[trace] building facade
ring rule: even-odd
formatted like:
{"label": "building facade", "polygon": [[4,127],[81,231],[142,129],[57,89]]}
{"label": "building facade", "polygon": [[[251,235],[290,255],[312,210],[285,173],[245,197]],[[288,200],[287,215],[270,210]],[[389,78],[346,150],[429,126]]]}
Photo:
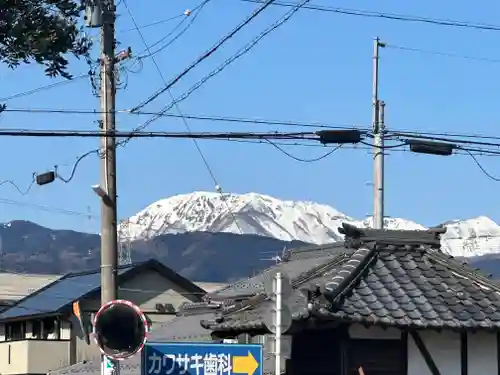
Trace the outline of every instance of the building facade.
{"label": "building facade", "polygon": [[[218,293],[206,296],[214,303],[218,299],[222,304],[213,320],[200,321],[203,327],[212,331],[213,338],[239,337],[248,342],[262,342],[266,353],[273,354],[273,338],[267,325],[274,304],[264,292],[263,286],[276,270],[287,274],[294,290],[285,303],[291,311],[292,325],[285,335],[287,343],[283,349],[282,373],[308,375],[324,373],[335,375],[453,375],[500,374],[500,287],[474,269],[440,252],[440,235],[445,231],[441,228],[425,231],[400,231],[360,229],[345,224],[340,231],[345,234],[345,242],[316,248],[291,251],[282,263],[258,276],[235,284]],[[270,363],[264,365],[265,372],[273,372],[273,355],[268,355]]]}
{"label": "building facade", "polygon": [[[91,361],[101,358],[96,344],[87,345],[79,327],[75,322],[72,312],[72,303],[79,300],[82,311],[96,313],[100,306],[100,272],[96,271],[69,274],[62,277],[20,300],[12,306],[0,313],[0,374],[5,375],[45,374],[53,370],[64,368],[83,361]],[[137,304],[144,312],[152,324],[152,329],[174,318],[179,306],[187,302],[199,301],[206,292],[198,286],[156,261],[152,260],[119,268],[118,275],[118,298],[127,299]]]}
{"label": "building facade", "polygon": [[[241,343],[257,343],[263,346],[264,355],[263,374],[274,374],[274,338],[268,325],[275,305],[265,292],[265,286],[277,271],[281,272],[292,283],[292,292],[284,302],[291,312],[292,322],[282,339],[281,373],[289,375],[456,375],[500,374],[500,287],[476,270],[440,251],[441,228],[425,231],[400,231],[359,229],[345,224],[340,230],[345,234],[345,241],[328,245],[289,250],[278,264],[255,276],[233,283],[194,302],[186,303],[176,318],[160,325],[152,333],[152,341],[207,341],[218,342],[229,338]],[[75,364],[50,375],[99,375],[99,360]],[[140,357],[121,362],[120,375],[136,375],[140,373]]]}

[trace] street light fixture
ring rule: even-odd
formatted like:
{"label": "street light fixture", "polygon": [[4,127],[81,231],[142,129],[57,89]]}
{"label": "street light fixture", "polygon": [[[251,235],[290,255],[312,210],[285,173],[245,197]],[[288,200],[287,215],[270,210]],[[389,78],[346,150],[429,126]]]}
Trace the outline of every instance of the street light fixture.
{"label": "street light fixture", "polygon": [[101,198],[103,198],[108,195],[107,194],[101,187],[100,185],[92,185],[91,187],[94,192]]}
{"label": "street light fixture", "polygon": [[54,171],[50,171],[41,174],[37,174],[35,178],[37,185],[41,186],[43,185],[52,183],[55,180],[56,176],[55,172]]}

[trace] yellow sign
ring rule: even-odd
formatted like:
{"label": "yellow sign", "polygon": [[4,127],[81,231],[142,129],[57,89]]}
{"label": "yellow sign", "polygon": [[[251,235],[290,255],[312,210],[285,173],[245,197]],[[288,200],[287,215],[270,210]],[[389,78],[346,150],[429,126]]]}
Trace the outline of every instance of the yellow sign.
{"label": "yellow sign", "polygon": [[249,350],[248,355],[244,356],[233,356],[232,361],[232,373],[238,374],[253,375],[256,370],[259,366],[259,364]]}

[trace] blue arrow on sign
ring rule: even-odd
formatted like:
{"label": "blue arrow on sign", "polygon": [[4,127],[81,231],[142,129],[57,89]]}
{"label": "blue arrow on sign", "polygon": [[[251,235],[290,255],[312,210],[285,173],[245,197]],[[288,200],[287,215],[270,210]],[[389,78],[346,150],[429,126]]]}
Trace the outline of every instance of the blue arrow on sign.
{"label": "blue arrow on sign", "polygon": [[255,344],[223,344],[201,343],[154,343],[148,342],[142,352],[141,375],[263,375],[263,359],[262,346]]}

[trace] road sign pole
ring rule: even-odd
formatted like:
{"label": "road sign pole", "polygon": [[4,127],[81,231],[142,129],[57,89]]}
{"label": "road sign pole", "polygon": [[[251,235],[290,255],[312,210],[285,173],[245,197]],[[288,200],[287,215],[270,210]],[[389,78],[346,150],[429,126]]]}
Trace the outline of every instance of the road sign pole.
{"label": "road sign pole", "polygon": [[282,277],[281,272],[277,272],[275,276],[275,287],[276,305],[275,312],[276,310],[276,315],[275,319],[276,323],[275,340],[275,375],[281,375],[281,344],[282,324],[281,320],[282,316]]}
{"label": "road sign pole", "polygon": [[101,355],[101,374],[104,375],[118,375],[117,368],[114,361],[111,359],[103,355]]}

